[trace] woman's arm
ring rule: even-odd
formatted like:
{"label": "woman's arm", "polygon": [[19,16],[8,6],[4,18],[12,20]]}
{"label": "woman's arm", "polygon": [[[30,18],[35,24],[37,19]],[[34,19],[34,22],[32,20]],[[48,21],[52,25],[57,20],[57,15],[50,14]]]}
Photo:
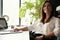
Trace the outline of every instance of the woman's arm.
{"label": "woman's arm", "polygon": [[53,31],[49,33],[46,34],[46,37],[55,37],[56,35],[56,37],[60,36],[60,19],[59,18],[55,18],[55,27]]}
{"label": "woman's arm", "polygon": [[36,40],[38,40],[49,39],[56,37],[55,36],[53,32],[49,32],[51,33],[47,33],[46,35],[38,36],[34,39]]}
{"label": "woman's arm", "polygon": [[23,27],[25,28],[16,28],[15,27],[14,32],[22,30],[23,31],[28,31],[28,27]]}
{"label": "woman's arm", "polygon": [[53,31],[56,36],[59,37],[60,37],[60,19],[58,18],[56,18],[55,21],[55,27]]}
{"label": "woman's arm", "polygon": [[45,33],[45,38],[52,38],[56,37],[54,33],[55,32],[51,32],[46,34]]}

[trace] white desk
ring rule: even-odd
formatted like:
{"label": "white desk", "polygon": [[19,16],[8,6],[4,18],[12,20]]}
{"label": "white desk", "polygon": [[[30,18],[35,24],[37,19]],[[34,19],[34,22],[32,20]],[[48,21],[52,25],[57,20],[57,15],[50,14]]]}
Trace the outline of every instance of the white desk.
{"label": "white desk", "polygon": [[0,33],[0,40],[30,40],[29,37],[29,32],[27,31],[23,31],[25,32],[19,33],[7,34],[1,35]]}

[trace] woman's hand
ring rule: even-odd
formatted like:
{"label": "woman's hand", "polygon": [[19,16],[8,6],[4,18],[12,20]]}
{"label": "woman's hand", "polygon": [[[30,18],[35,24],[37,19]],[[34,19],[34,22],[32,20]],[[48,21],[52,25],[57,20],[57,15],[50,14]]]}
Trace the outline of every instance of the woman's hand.
{"label": "woman's hand", "polygon": [[42,40],[43,38],[43,36],[38,36],[34,39],[37,40]]}
{"label": "woman's hand", "polygon": [[19,31],[20,29],[19,28],[15,28],[14,31],[15,32]]}
{"label": "woman's hand", "polygon": [[22,30],[23,31],[28,31],[28,27],[23,27],[25,28],[15,28],[14,31],[15,32]]}

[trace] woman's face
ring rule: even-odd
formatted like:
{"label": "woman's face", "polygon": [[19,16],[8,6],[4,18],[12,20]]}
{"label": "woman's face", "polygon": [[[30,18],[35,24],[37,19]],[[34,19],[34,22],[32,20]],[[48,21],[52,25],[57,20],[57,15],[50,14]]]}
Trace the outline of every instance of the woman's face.
{"label": "woman's face", "polygon": [[43,8],[44,13],[48,14],[46,13],[51,13],[52,9],[51,4],[48,2],[46,2],[43,7]]}

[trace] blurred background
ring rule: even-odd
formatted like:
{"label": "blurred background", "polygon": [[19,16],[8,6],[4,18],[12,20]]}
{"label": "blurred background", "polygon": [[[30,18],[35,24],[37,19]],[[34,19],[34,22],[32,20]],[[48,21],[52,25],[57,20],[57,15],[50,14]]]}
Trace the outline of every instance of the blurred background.
{"label": "blurred background", "polygon": [[[14,25],[15,26],[21,26],[19,25],[25,26],[29,26],[33,24],[39,17],[40,16],[41,18],[41,15],[38,15],[40,10],[41,10],[42,5],[45,0],[0,0],[0,17],[4,16],[7,20],[8,18],[7,24],[8,22],[8,26]],[[60,18],[60,0],[49,0],[54,4],[53,7],[54,5],[55,16],[59,18]]]}

